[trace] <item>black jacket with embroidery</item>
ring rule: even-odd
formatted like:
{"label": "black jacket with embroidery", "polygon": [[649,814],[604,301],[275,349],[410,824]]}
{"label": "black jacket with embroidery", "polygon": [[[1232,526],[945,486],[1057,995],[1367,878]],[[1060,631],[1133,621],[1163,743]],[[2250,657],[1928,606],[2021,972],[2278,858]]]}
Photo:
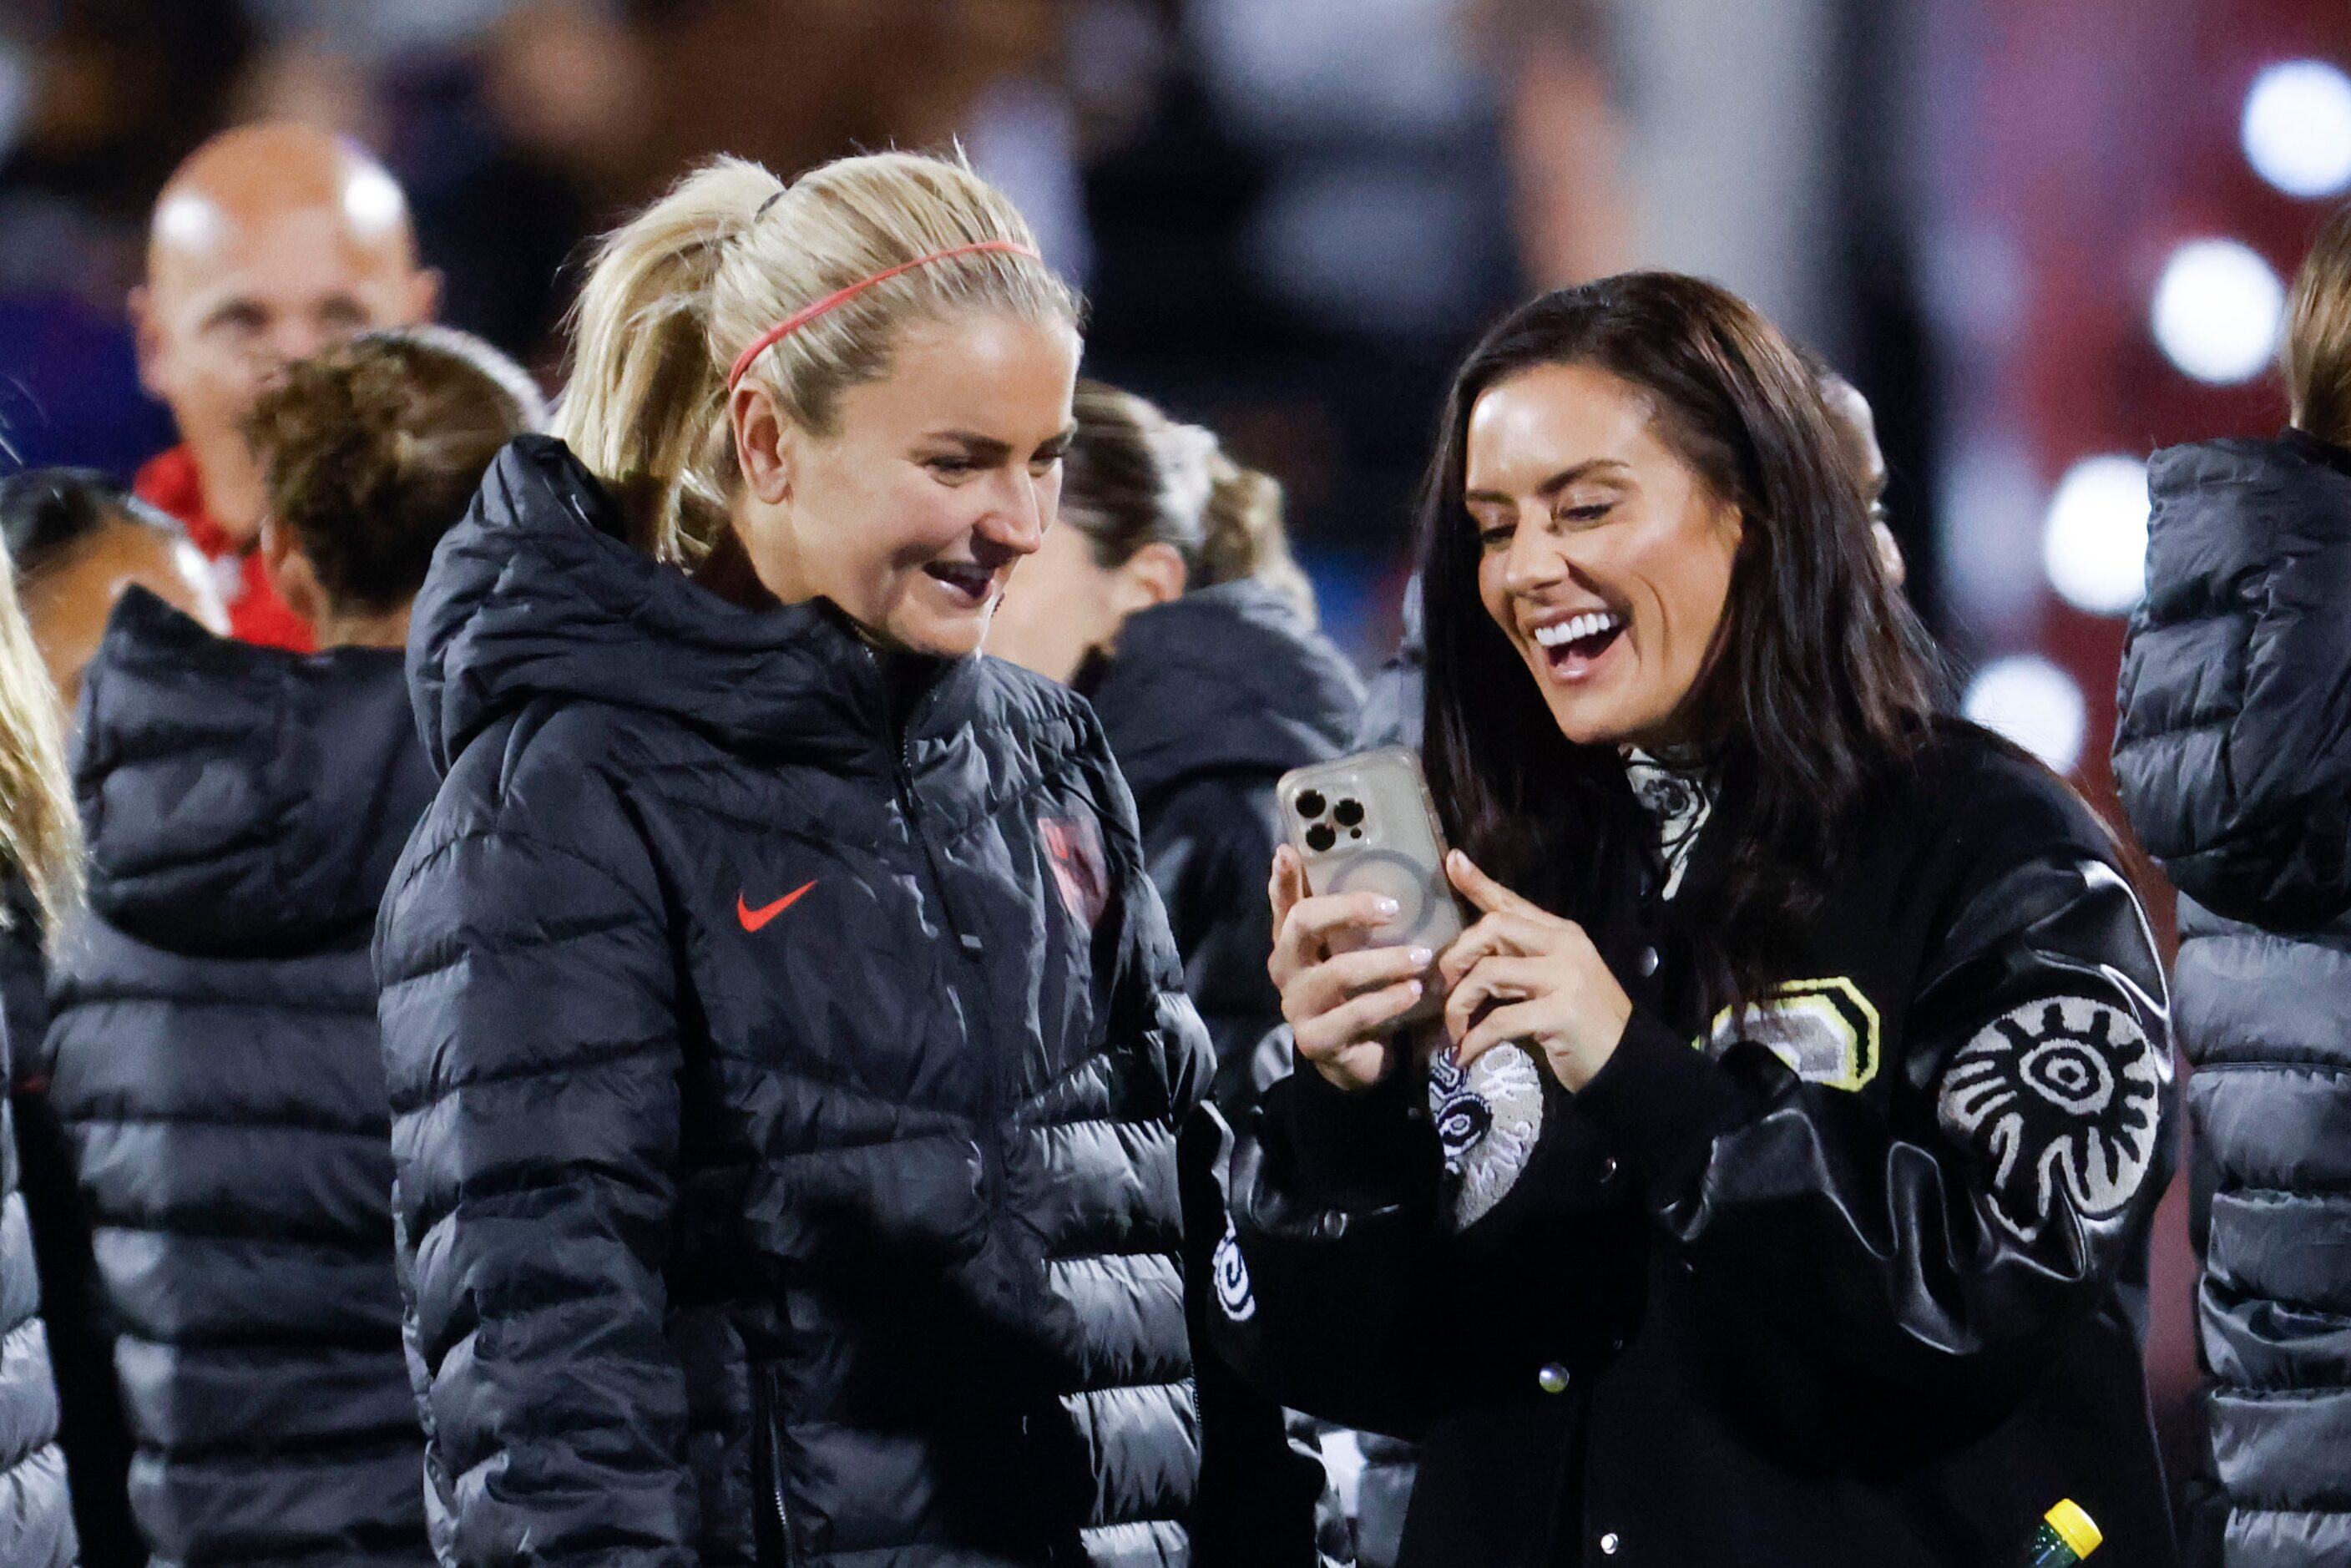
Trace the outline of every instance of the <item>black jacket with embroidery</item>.
{"label": "black jacket with embroidery", "polygon": [[1091,710],[1070,692],[991,659],[883,662],[829,605],[739,610],[623,544],[616,504],[558,442],[527,437],[496,460],[467,519],[444,541],[412,622],[410,688],[443,784],[386,894],[376,945],[413,1373],[428,1419],[428,1508],[444,1564],[718,1565],[1178,1563],[1199,1450],[1182,1299],[1175,1149],[1176,1121],[1205,1096],[1213,1065],[1144,867],[1132,805]]}
{"label": "black jacket with embroidery", "polygon": [[2047,1506],[2071,1496],[2104,1525],[2114,1562],[2160,1568],[2176,1558],[2139,1356],[2149,1219],[2171,1170],[2171,1082],[2160,965],[2105,831],[2068,790],[1980,733],[1952,726],[1904,779],[1855,814],[1840,873],[1796,939],[1791,981],[1767,1013],[1732,1024],[1698,1017],[1685,921],[1705,907],[1740,830],[1735,780],[1699,838],[1683,888],[1664,903],[1654,860],[1618,867],[1615,894],[1586,924],[1637,1009],[1614,1057],[1578,1095],[1541,1076],[1531,1156],[1514,1167],[1472,1144],[1464,1161],[1500,1200],[1464,1230],[1452,1224],[1463,1188],[1445,1176],[1417,1072],[1353,1096],[1301,1070],[1239,1131],[1226,1168],[1233,1233],[1218,1257],[1218,1343],[1270,1392],[1302,1409],[1424,1443],[1403,1558],[1407,1564],[1989,1565],[2026,1543]]}

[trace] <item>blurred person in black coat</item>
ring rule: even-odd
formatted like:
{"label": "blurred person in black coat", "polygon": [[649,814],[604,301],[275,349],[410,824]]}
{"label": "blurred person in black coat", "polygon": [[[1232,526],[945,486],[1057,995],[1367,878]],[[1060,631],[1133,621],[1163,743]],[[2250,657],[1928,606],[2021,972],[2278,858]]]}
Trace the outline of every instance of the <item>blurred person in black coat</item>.
{"label": "blurred person in black coat", "polygon": [[[1260,1049],[1280,1019],[1279,998],[1265,970],[1273,934],[1262,891],[1262,871],[1282,836],[1273,790],[1281,773],[1343,752],[1363,693],[1353,665],[1317,631],[1311,586],[1287,549],[1279,485],[1231,461],[1207,430],[1174,422],[1144,398],[1096,382],[1080,382],[1059,522],[1018,575],[989,631],[989,652],[1077,688],[1092,701],[1118,764],[1135,793],[1147,867],[1165,904],[1190,993],[1217,1049],[1216,1099],[1234,1113],[1290,1066],[1287,1051]],[[1237,1488],[1252,1501],[1205,1511],[1193,1544],[1201,1563],[1307,1562],[1349,1554],[1345,1521],[1301,1427],[1295,1448],[1286,1446],[1279,1407],[1249,1393],[1207,1358],[1195,1358],[1207,1432],[1203,1497]]]}
{"label": "blurred person in black coat", "polygon": [[[0,1000],[13,1048],[11,1094],[23,1192],[43,1282],[43,1310],[60,1398],[59,1440],[73,1482],[75,1514],[85,1568],[112,1568],[144,1561],[146,1552],[130,1517],[124,1485],[131,1443],[116,1388],[111,1343],[96,1284],[88,1221],[76,1193],[71,1154],[50,1097],[46,1038],[49,1019],[46,921],[24,883],[14,879],[0,890],[11,918],[0,934]],[[114,606],[131,587],[141,587],[225,635],[228,623],[211,574],[176,522],[131,496],[126,486],[93,469],[27,469],[0,482],[0,524],[32,642],[41,657],[62,721],[69,722],[86,667],[96,652]]]}
{"label": "blurred person in black coat", "polygon": [[[13,570],[0,576],[0,874],[6,891],[0,911],[0,998],[15,1004],[40,967],[41,933],[78,901],[81,845],[64,772],[56,702],[18,601]],[[0,1562],[26,1568],[64,1568],[79,1561],[66,1465],[58,1445],[59,1406],[42,1311],[42,1281],[19,1177],[20,1163],[10,1101],[0,1097]],[[0,1021],[0,1082],[14,1082],[11,1055],[22,1048],[12,1033],[24,1019],[20,1005],[9,1005]]]}
{"label": "blurred person in black coat", "polygon": [[52,1107],[68,1130],[133,1438],[128,1481],[131,1512],[155,1559],[169,1562],[376,1564],[427,1563],[418,1419],[403,1363],[392,1246],[389,1125],[370,953],[375,912],[394,858],[431,797],[434,781],[408,707],[402,655],[410,601],[496,449],[541,417],[523,375],[477,340],[421,329],[363,338],[298,366],[257,404],[248,429],[267,476],[264,551],[284,601],[319,628],[323,651],[311,655],[228,641],[142,590],[125,594],[87,675],[74,778],[90,846],[89,918],[59,948],[47,1055]]}
{"label": "blurred person in black coat", "polygon": [[2295,286],[2284,354],[2293,423],[2274,440],[2218,440],[2167,449],[2153,457],[2147,598],[2132,619],[2120,679],[2115,777],[2135,829],[2180,892],[2176,1030],[2190,1062],[2188,1103],[2195,1134],[2192,1229],[2202,1267],[2198,1298],[2214,1464],[2225,1522],[2197,1508],[2191,1524],[2235,1568],[2295,1568],[2351,1561],[2351,1503],[2344,1486],[2351,1424],[2351,726],[2342,696],[2351,664],[2351,207],[2327,222]]}
{"label": "blurred person in black coat", "polygon": [[1207,430],[1173,422],[1144,399],[1097,382],[1081,382],[1075,403],[1079,432],[1067,457],[1061,514],[1036,557],[1023,565],[990,629],[987,652],[1071,685],[1091,698],[1138,803],[1147,856],[1186,967],[1186,984],[1218,1049],[1218,1100],[1246,1093],[1256,1048],[1279,1018],[1279,998],[1263,970],[1272,935],[1262,895],[1262,870],[1281,835],[1272,789],[1281,773],[1343,752],[1364,690],[1353,666],[1317,630],[1311,586],[1287,549],[1278,484],[1233,462]]}

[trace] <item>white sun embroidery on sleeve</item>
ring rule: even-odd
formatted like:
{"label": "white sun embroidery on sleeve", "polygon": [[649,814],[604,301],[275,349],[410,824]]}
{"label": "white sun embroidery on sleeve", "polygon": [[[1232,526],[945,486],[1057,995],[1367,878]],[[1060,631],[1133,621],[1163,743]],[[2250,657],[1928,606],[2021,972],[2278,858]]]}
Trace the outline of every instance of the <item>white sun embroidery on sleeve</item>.
{"label": "white sun embroidery on sleeve", "polygon": [[1980,1152],[1991,1164],[1992,1207],[2002,1224],[2028,1244],[2036,1239],[2060,1199],[2086,1219],[2118,1214],[2136,1195],[2155,1157],[2162,1090],[2171,1066],[2129,1014],[2106,1003],[2071,996],[2029,1002],[1993,1020],[1953,1057],[1939,1085],[1938,1121],[1954,1139]]}
{"label": "white sun embroidery on sleeve", "polygon": [[1228,1319],[1236,1322],[1246,1322],[1254,1315],[1256,1306],[1247,1265],[1238,1245],[1236,1227],[1228,1213],[1225,1231],[1213,1251],[1211,1271],[1218,1305]]}
{"label": "white sun embroidery on sleeve", "polygon": [[1519,1045],[1502,1045],[1483,1053],[1466,1072],[1455,1068],[1441,1051],[1430,1059],[1429,1109],[1442,1148],[1446,1171],[1454,1183],[1455,1228],[1465,1229],[1491,1210],[1512,1187],[1531,1156],[1541,1133],[1543,1110],[1541,1073],[1530,1053]]}

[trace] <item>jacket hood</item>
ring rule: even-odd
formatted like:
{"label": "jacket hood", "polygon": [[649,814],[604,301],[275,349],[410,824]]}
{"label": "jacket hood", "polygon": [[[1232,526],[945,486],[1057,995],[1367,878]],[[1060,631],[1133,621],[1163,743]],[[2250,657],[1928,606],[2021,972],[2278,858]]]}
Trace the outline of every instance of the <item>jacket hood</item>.
{"label": "jacket hood", "polygon": [[1278,773],[1345,750],[1363,703],[1364,686],[1352,665],[1285,596],[1259,582],[1243,580],[1204,589],[1132,615],[1120,632],[1116,655],[1087,685],[1114,756],[1138,794],[1149,794],[1198,774],[1239,770]]}
{"label": "jacket hood", "polygon": [[76,793],[89,841],[90,906],[109,923],[151,945],[186,953],[290,951],[346,939],[371,927],[394,861],[435,789],[408,711],[398,651],[350,648],[307,655],[224,640],[141,589],[125,593],[87,674],[74,769]]}
{"label": "jacket hood", "polygon": [[[466,518],[443,540],[413,614],[408,658],[410,695],[432,763],[444,774],[468,742],[496,719],[540,697],[582,698],[676,718],[747,754],[784,748],[807,760],[844,764],[872,756],[876,737],[887,733],[888,689],[881,667],[838,611],[823,601],[752,610],[732,604],[628,543],[617,500],[558,439],[525,435],[508,445],[489,469]],[[938,674],[979,663],[907,660]]]}
{"label": "jacket hood", "polygon": [[2121,716],[2115,749],[2116,779],[2140,838],[2183,893],[2227,915],[2294,926],[2332,915],[2351,895],[2344,873],[2351,841],[2351,622],[2345,620],[2341,586],[2351,575],[2351,455],[2291,429],[2277,440],[2220,440],[2165,449],[2151,459],[2147,597],[2135,615],[2121,673]]}

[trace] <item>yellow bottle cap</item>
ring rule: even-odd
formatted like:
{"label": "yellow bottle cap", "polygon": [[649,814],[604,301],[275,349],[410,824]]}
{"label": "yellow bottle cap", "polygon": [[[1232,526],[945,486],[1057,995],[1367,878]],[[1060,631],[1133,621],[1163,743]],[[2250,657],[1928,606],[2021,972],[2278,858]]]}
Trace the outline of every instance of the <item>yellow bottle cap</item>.
{"label": "yellow bottle cap", "polygon": [[2060,1500],[2046,1512],[2044,1520],[2077,1558],[2085,1559],[2102,1544],[2104,1535],[2088,1513],[2069,1498]]}

